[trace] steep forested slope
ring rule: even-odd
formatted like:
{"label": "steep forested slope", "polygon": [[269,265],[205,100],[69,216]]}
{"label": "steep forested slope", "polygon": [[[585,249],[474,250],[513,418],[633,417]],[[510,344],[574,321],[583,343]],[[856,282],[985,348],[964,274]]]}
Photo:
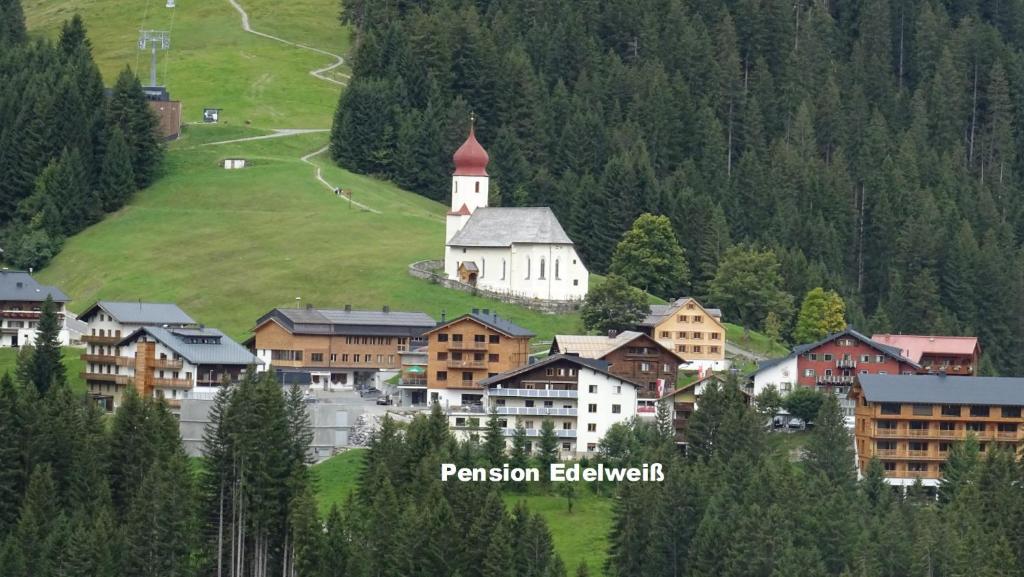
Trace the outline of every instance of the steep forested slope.
{"label": "steep forested slope", "polygon": [[750,241],[776,249],[788,289],[797,298],[818,284],[839,289],[850,305],[851,319],[863,329],[979,334],[989,357],[1002,372],[1024,369],[1024,357],[1011,344],[1021,336],[1022,285],[1021,104],[1024,93],[1024,3],[1019,0],[879,0],[818,2],[781,0],[639,0],[633,1],[437,0],[382,2],[343,0],[342,18],[358,30],[353,82],[340,99],[332,140],[334,158],[346,167],[390,177],[403,186],[439,200],[446,195],[451,152],[464,135],[470,110],[478,115],[477,134],[491,153],[497,203],[552,205],[594,270],[604,271],[613,245],[636,216],[645,210],[670,215],[694,273],[694,294],[703,294],[725,247]]}

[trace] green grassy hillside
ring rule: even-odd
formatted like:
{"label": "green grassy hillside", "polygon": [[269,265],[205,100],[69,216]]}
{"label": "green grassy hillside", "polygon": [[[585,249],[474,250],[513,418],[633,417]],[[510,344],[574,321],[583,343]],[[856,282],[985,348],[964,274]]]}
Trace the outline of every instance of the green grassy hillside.
{"label": "green grassy hillside", "polygon": [[[165,0],[22,0],[31,33],[56,36],[62,22],[78,11],[84,18],[97,61],[108,84],[127,63],[145,79],[149,76],[149,55],[136,49],[139,28],[171,31],[171,50],[160,55],[158,81],[167,85],[173,97],[182,101],[185,122],[199,122],[203,106],[223,108],[221,120],[230,124],[250,122],[255,126],[289,128],[328,128],[339,93],[339,86],[311,77],[307,71],[332,64],[332,58],[241,31],[240,16],[226,0],[176,0],[176,9],[165,8]],[[254,29],[343,55],[348,51],[348,32],[338,24],[336,0],[238,0],[248,12]]]}

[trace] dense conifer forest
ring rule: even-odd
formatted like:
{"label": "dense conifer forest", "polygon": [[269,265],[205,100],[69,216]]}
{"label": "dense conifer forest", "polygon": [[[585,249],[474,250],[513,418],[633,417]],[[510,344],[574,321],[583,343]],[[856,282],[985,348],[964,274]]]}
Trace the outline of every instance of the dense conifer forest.
{"label": "dense conifer forest", "polygon": [[[673,291],[706,297],[724,252],[736,243],[764,247],[775,253],[786,291],[798,301],[813,287],[834,288],[845,297],[850,320],[862,330],[979,335],[990,366],[1003,373],[1024,372],[1024,356],[1014,344],[1024,337],[1022,321],[1024,209],[1021,124],[1024,98],[1024,3],[1019,0],[800,0],[640,0],[636,1],[556,0],[342,0],[341,19],[357,31],[353,81],[341,97],[332,134],[332,156],[345,167],[385,177],[429,197],[444,201],[449,188],[450,156],[466,134],[470,110],[477,115],[477,135],[490,152],[495,204],[552,206],[593,272],[605,272],[617,241],[640,213],[668,214],[688,262],[691,280]],[[792,329],[792,317],[784,320],[784,336]]]}
{"label": "dense conifer forest", "polygon": [[41,268],[60,250],[63,239],[98,221],[106,213],[119,209],[137,189],[147,186],[154,180],[163,153],[156,116],[149,109],[137,78],[126,68],[108,95],[92,55],[84,24],[78,15],[66,22],[56,43],[28,38],[20,0],[0,0],[0,244],[2,260],[20,268]]}

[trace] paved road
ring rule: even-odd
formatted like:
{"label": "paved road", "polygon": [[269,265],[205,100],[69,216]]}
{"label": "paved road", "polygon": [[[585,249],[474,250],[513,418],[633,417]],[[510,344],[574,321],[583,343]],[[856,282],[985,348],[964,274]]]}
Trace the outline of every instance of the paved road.
{"label": "paved road", "polygon": [[[266,38],[288,45],[297,47],[324,55],[333,58],[336,62],[325,67],[309,71],[310,74],[320,79],[345,87],[348,83],[323,75],[339,67],[345,62],[342,56],[317,48],[283,39],[282,38],[252,29],[248,15],[242,6],[235,0],[227,0],[241,16],[241,26],[244,31]],[[347,79],[351,76],[344,74],[338,74]]]}

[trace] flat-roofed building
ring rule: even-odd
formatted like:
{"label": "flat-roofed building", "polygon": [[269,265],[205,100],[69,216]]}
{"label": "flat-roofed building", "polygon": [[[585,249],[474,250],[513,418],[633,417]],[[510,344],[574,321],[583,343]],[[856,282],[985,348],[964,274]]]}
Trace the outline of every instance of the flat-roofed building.
{"label": "flat-roofed building", "polygon": [[855,438],[858,469],[864,473],[871,458],[876,457],[882,462],[888,482],[895,485],[911,485],[919,478],[925,486],[937,486],[953,443],[964,441],[970,434],[977,438],[982,454],[1000,446],[1019,452],[1022,439],[1024,396],[1024,378],[929,375],[894,375],[866,374],[858,376],[849,394],[855,405]]}
{"label": "flat-roofed building", "polygon": [[280,382],[323,387],[351,387],[355,385],[380,385],[382,381],[398,373],[401,367],[400,353],[413,350],[425,344],[423,334],[436,326],[436,321],[426,313],[395,311],[386,306],[379,310],[358,310],[347,306],[343,309],[275,308],[261,317],[253,330],[254,335],[246,342],[264,363],[263,370],[274,370]]}

